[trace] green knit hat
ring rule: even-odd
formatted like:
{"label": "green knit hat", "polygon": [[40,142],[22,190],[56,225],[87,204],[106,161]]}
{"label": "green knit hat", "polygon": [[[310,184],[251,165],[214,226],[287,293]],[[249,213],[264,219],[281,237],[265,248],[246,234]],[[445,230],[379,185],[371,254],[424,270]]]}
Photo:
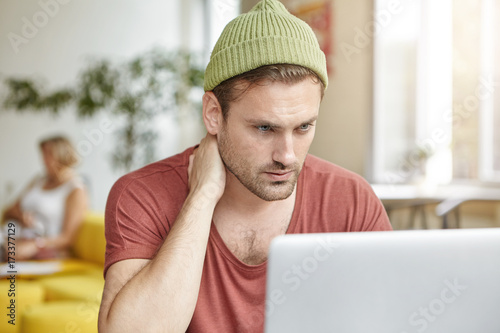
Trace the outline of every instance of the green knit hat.
{"label": "green knit hat", "polygon": [[222,82],[230,78],[265,65],[280,64],[291,64],[300,65],[314,71],[327,87],[328,79],[325,54],[321,51],[317,39],[309,25],[288,12],[286,8],[278,0],[262,0],[247,13],[238,16],[225,27],[212,52],[209,63],[205,71],[204,90],[211,91]]}

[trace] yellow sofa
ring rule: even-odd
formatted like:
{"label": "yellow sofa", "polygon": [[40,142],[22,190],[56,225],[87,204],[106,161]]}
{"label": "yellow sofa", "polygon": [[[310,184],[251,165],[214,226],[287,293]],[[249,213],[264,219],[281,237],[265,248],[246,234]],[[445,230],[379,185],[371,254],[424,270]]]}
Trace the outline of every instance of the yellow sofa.
{"label": "yellow sofa", "polygon": [[[18,269],[15,282],[15,305],[14,316],[5,316],[0,322],[0,332],[7,333],[57,333],[61,332],[70,333],[96,333],[98,311],[104,285],[103,270],[105,248],[104,227],[104,214],[90,213],[85,217],[72,250],[74,254],[73,258],[64,260],[40,262],[51,267],[56,267],[55,271],[50,274],[41,275],[37,274],[23,274],[22,267]],[[0,306],[9,315],[7,307],[11,304],[13,297],[9,297],[8,292],[12,282],[7,278],[3,278],[0,282]]]}

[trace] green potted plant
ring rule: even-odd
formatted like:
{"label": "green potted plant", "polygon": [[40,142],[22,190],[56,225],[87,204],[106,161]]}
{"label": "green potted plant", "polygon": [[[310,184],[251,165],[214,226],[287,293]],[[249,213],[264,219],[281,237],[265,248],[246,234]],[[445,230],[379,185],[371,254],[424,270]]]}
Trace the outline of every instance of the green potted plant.
{"label": "green potted plant", "polygon": [[107,60],[92,61],[78,76],[74,86],[46,92],[37,80],[29,78],[9,78],[5,80],[8,90],[3,104],[5,108],[17,111],[48,112],[58,115],[66,106],[73,105],[79,117],[88,118],[100,112],[109,112],[123,119],[123,125],[116,130],[117,138],[111,161],[113,168],[127,172],[134,168],[155,160],[155,141],[158,135],[153,126],[158,115],[175,110],[195,110],[199,112],[201,108],[200,98],[195,93],[202,94],[204,71],[199,58],[189,52],[169,52],[159,49],[154,49],[127,62],[120,64],[114,64]]}

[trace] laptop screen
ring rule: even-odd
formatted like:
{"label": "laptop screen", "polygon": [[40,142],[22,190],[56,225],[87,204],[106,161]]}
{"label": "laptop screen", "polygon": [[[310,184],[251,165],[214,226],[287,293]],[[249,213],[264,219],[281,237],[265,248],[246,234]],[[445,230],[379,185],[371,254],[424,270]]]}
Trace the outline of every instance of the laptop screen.
{"label": "laptop screen", "polygon": [[457,230],[440,230],[284,235],[272,241],[269,257],[266,296],[266,312],[265,333],[281,332],[412,333],[416,332],[441,333],[500,332],[500,229],[461,229]]}

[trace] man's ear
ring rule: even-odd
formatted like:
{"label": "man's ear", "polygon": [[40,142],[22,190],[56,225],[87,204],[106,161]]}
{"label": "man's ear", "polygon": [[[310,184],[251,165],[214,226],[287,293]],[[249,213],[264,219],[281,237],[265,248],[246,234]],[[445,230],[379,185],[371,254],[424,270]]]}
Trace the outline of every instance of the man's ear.
{"label": "man's ear", "polygon": [[222,110],[217,98],[212,91],[209,91],[204,94],[202,101],[203,101],[203,120],[208,133],[215,135],[218,133],[222,125],[223,118],[222,114]]}

